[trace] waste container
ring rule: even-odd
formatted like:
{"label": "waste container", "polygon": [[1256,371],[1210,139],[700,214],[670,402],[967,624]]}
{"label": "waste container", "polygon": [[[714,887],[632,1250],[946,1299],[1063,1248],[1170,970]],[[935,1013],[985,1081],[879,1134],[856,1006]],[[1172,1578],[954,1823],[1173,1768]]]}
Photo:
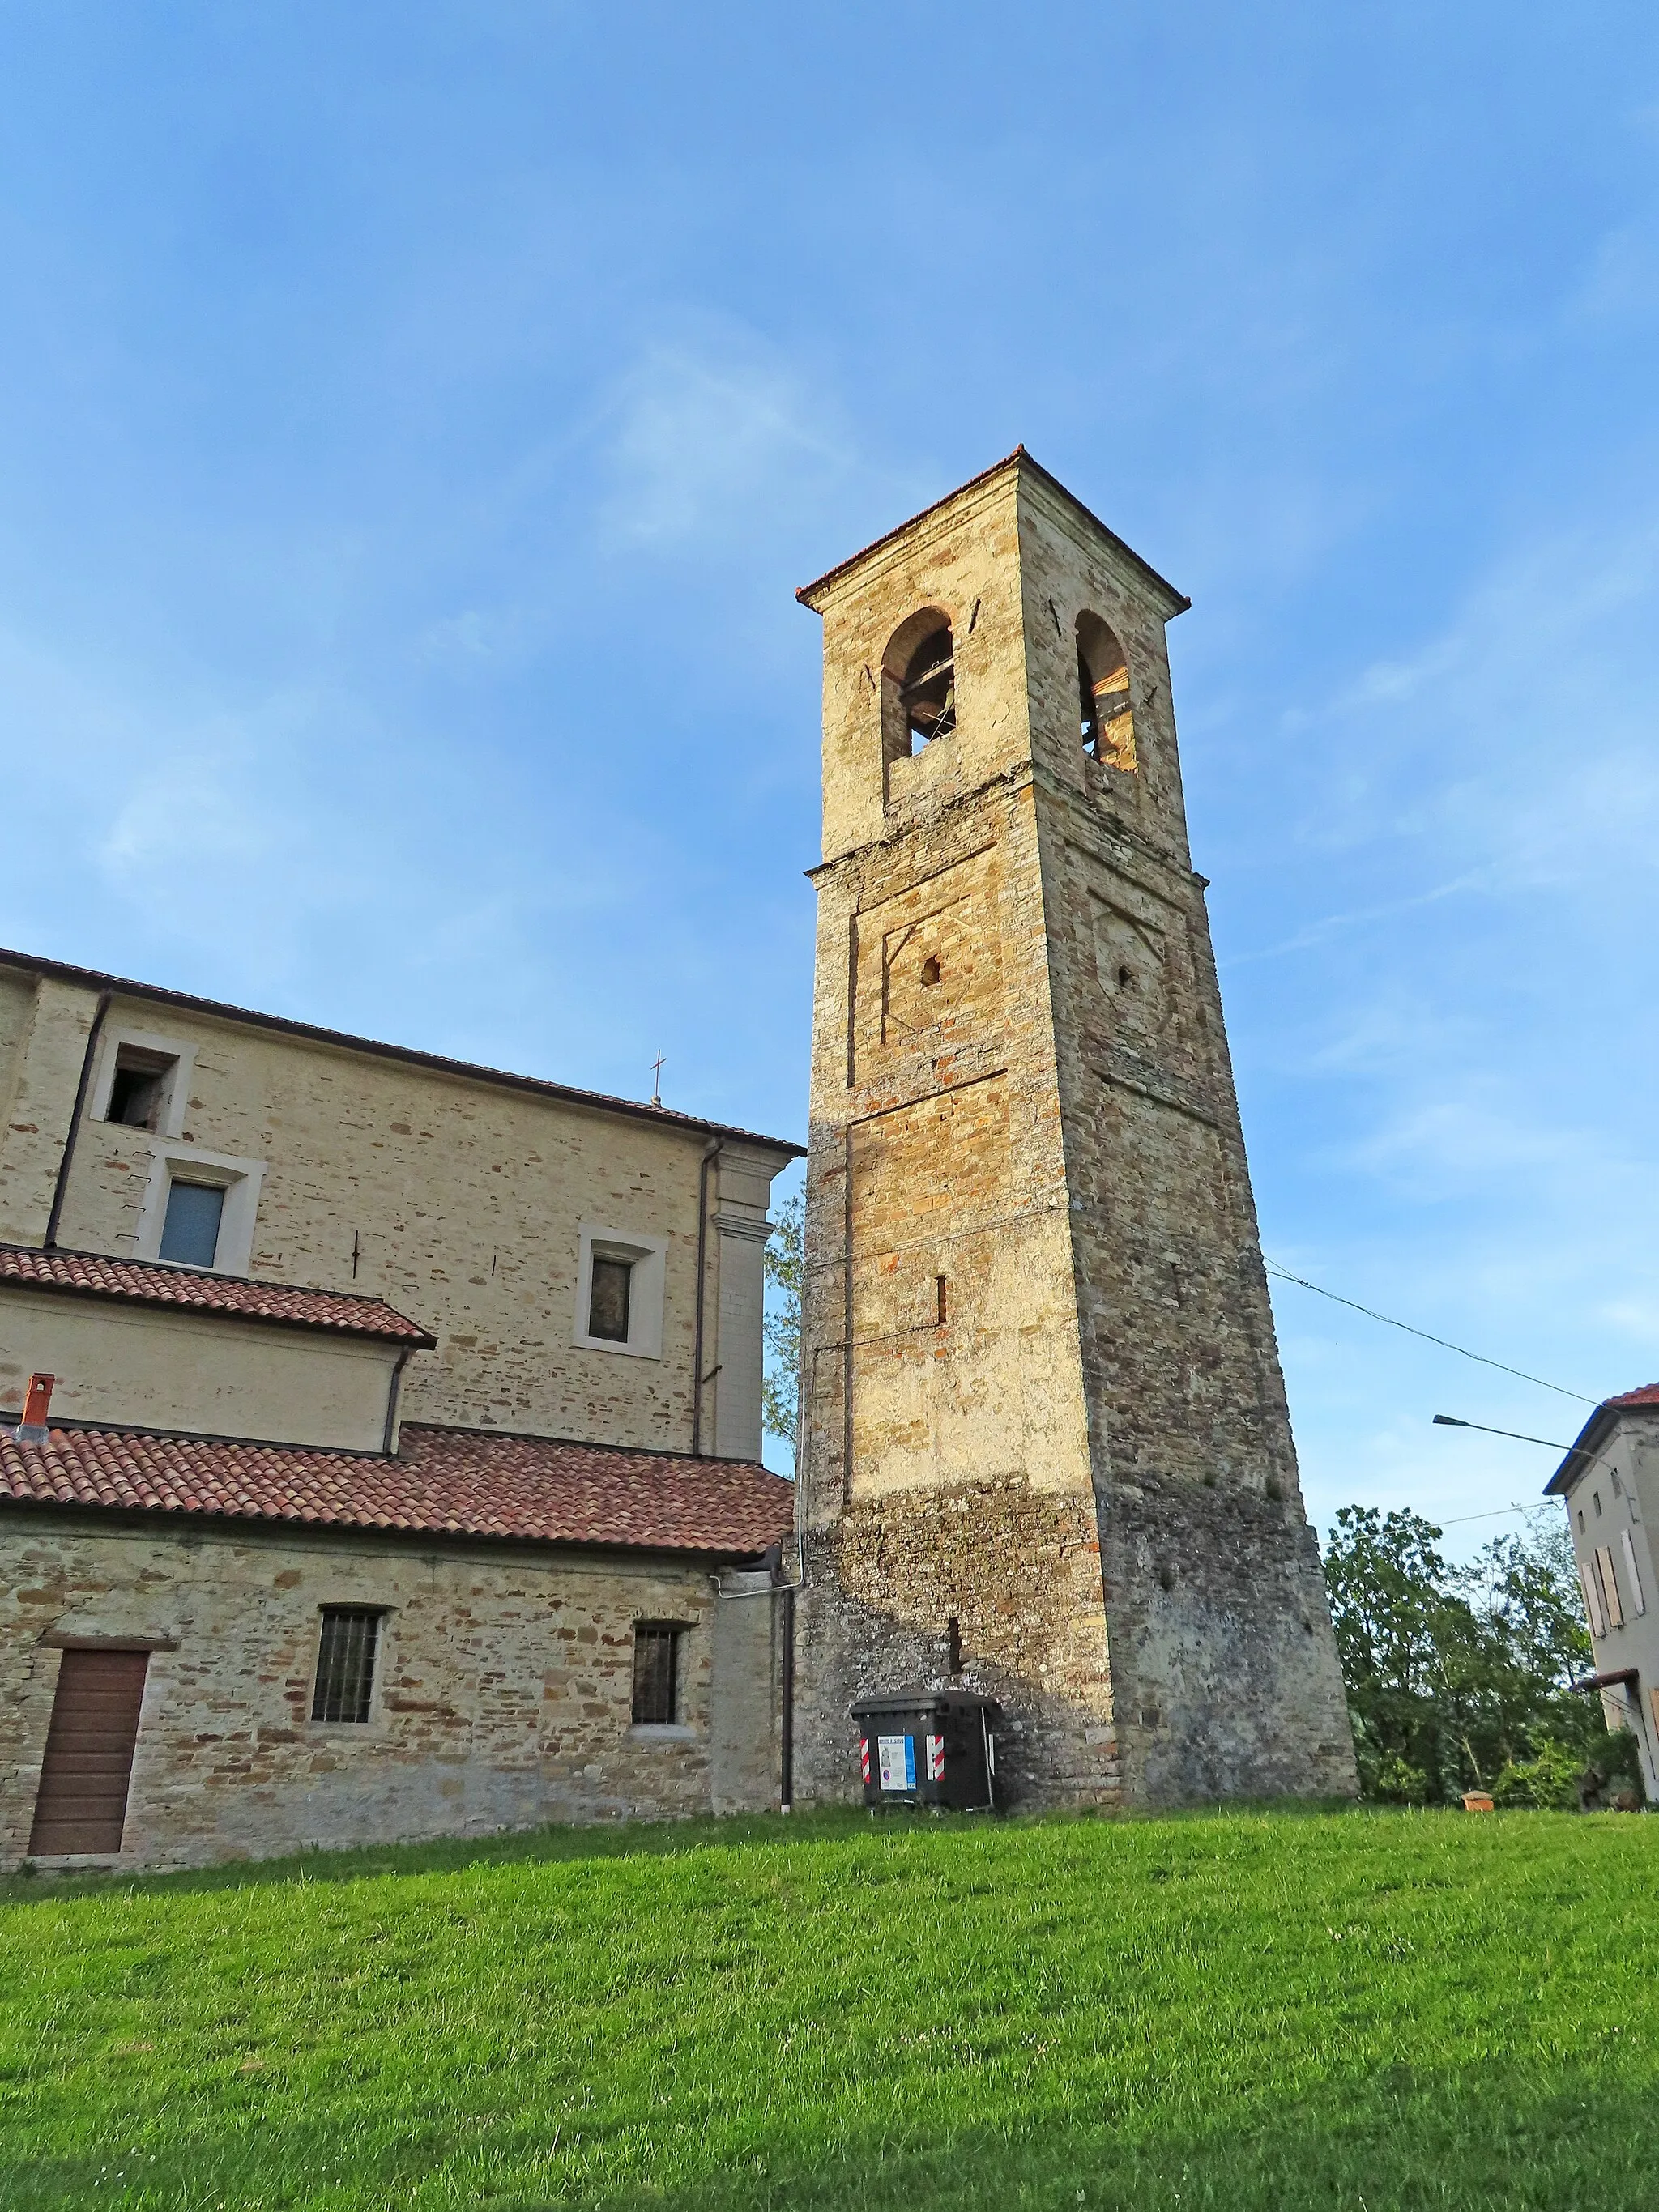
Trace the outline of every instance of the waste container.
{"label": "waste container", "polygon": [[975,1692],[915,1692],[860,1699],[850,1709],[860,1733],[860,1760],[865,1804],[932,1805],[957,1809],[995,1809],[999,1802],[996,1778],[996,1741],[1003,1715],[998,1702]]}

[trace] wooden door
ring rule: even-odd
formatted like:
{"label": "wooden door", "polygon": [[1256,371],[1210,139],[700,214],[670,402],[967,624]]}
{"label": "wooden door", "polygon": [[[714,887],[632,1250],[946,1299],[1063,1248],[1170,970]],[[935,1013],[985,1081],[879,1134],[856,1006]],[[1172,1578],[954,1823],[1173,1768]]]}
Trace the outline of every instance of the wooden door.
{"label": "wooden door", "polygon": [[30,1856],[119,1852],[149,1655],[146,1650],[65,1650],[62,1660],[46,1749],[29,1848]]}

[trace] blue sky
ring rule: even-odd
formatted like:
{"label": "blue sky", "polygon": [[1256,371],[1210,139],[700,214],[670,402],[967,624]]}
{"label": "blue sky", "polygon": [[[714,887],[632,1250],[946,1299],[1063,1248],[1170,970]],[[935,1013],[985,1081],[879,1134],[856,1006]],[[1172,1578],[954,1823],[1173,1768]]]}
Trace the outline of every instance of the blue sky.
{"label": "blue sky", "polygon": [[[1591,1395],[1659,1377],[1654,987],[1659,895],[1659,19],[1641,5],[687,9],[506,4],[53,4],[0,20],[0,721],[8,800],[0,941],[312,1019],[639,1097],[660,1047],[669,1103],[786,1133],[803,1129],[817,807],[817,630],[793,588],[1022,441],[1195,601],[1171,633],[1195,856],[1206,872],[1267,1251],[1290,1269]],[[1320,1522],[1350,1498],[1461,1516],[1536,1492],[1548,1455],[1428,1427],[1437,1409],[1565,1438],[1583,1409],[1284,1288],[1278,1311],[1308,1496]]]}

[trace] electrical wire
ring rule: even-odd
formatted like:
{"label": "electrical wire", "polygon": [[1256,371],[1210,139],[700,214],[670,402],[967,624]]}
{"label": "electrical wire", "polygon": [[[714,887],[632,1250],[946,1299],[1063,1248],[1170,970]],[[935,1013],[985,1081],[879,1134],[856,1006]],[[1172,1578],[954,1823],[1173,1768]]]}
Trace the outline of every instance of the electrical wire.
{"label": "electrical wire", "polygon": [[1264,1256],[1264,1264],[1269,1274],[1303,1287],[1378,1322],[1453,1352],[1476,1363],[1485,1364],[1548,1390],[1594,1407],[1601,1401],[1491,1358],[1331,1291],[1279,1266]]}

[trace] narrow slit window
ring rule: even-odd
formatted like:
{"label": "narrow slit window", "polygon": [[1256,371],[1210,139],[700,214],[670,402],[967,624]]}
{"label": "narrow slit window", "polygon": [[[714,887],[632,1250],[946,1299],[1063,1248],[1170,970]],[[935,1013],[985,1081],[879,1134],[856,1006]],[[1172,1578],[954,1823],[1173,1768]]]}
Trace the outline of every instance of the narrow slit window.
{"label": "narrow slit window", "polygon": [[635,1626],[632,1705],[632,1723],[641,1726],[671,1726],[679,1719],[680,1705],[681,1642],[684,1632],[671,1625],[641,1623]]}
{"label": "narrow slit window", "polygon": [[374,1676],[381,1613],[377,1610],[362,1607],[328,1607],[323,1609],[312,1714],[313,1722],[366,1724],[371,1717]]}
{"label": "narrow slit window", "polygon": [[959,1617],[951,1616],[947,1625],[947,1672],[952,1677],[958,1677],[963,1672],[963,1649]]}
{"label": "narrow slit window", "polygon": [[943,1273],[935,1278],[936,1300],[936,1317],[938,1325],[944,1326],[948,1319],[948,1302],[947,1279]]}
{"label": "narrow slit window", "polygon": [[209,1268],[215,1266],[226,1194],[223,1187],[175,1179],[170,1186],[159,1255],[165,1261]]}
{"label": "narrow slit window", "polygon": [[592,1256],[587,1333],[591,1337],[621,1343],[629,1342],[633,1261],[595,1252]]}

